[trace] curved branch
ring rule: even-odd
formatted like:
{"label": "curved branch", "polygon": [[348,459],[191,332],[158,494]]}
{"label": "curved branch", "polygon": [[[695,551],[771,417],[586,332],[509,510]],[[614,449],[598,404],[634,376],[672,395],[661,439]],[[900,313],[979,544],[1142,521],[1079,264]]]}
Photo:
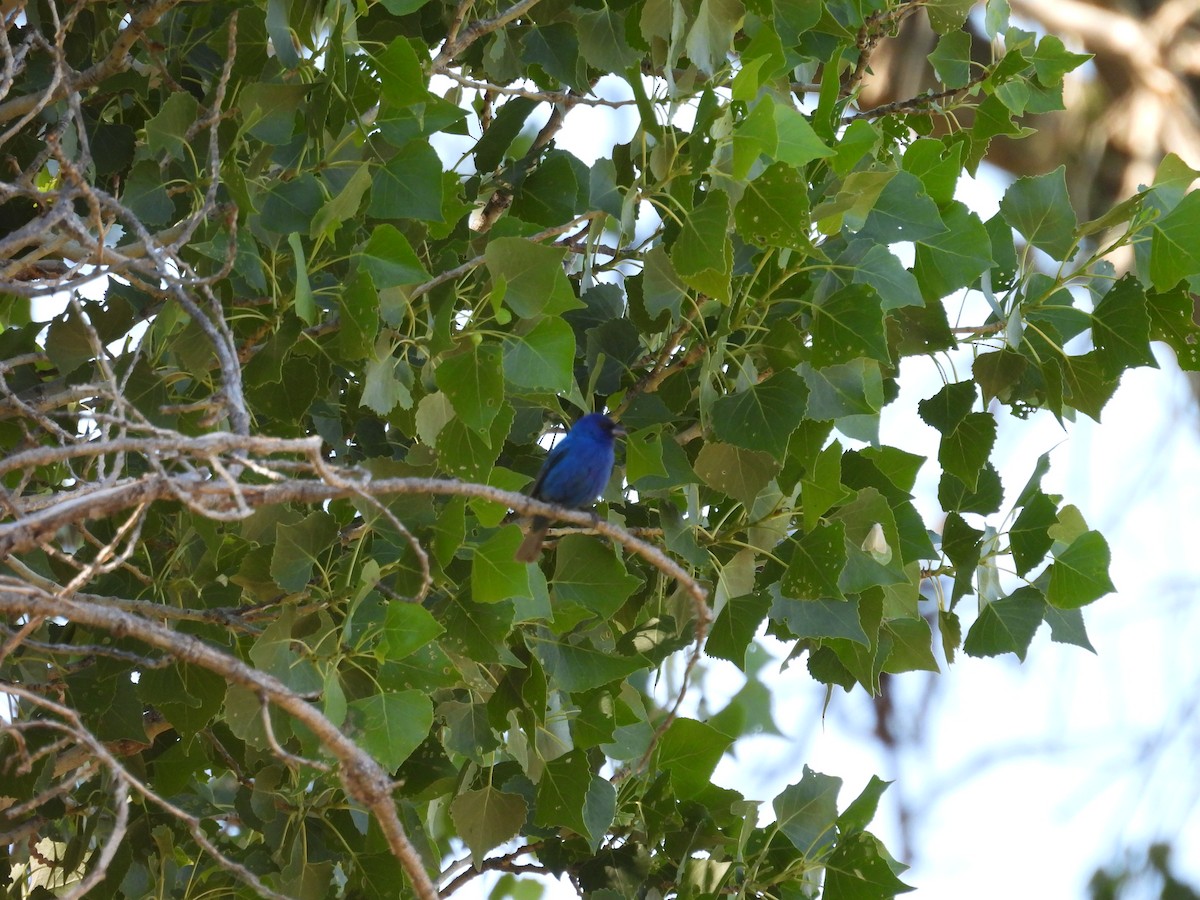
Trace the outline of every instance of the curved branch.
{"label": "curved branch", "polygon": [[[271,485],[237,484],[236,489],[224,480],[206,480],[200,474],[169,477],[155,474],[74,496],[30,516],[0,526],[0,556],[27,551],[53,536],[59,528],[76,522],[111,515],[132,506],[164,499],[175,499],[180,491],[187,492],[194,501],[213,504],[214,509],[233,504],[236,497],[248,510],[285,503],[311,504],[354,497],[363,491],[373,496],[396,494],[426,494],[463,497],[493,501],[526,515],[539,515],[591,528],[625,547],[680,584],[691,597],[697,621],[697,641],[703,641],[710,617],[707,605],[707,590],[661,549],[638,538],[620,526],[595,518],[592,512],[565,508],[484,484],[432,478],[355,479],[347,472],[336,485],[317,480],[287,479]],[[236,446],[236,435],[223,435],[223,440]],[[271,439],[245,439],[260,442]]]}
{"label": "curved branch", "polygon": [[131,637],[174,655],[179,661],[204,668],[265,698],[304,724],[339,763],[339,776],[350,799],[361,804],[377,819],[392,851],[405,870],[420,900],[436,900],[438,893],[414,847],[408,839],[391,798],[391,782],[386,771],[319,711],[274,677],[253,668],[241,660],[194,637],[119,610],[57,596],[10,578],[0,578],[0,610],[9,615],[35,615],[58,616],[109,632],[118,637]]}
{"label": "curved branch", "polygon": [[53,103],[71,94],[86,91],[108,78],[127,70],[131,65],[130,50],[145,32],[158,23],[169,10],[178,4],[181,0],[155,0],[136,13],[124,30],[120,34],[105,57],[82,72],[61,82],[49,96],[31,94],[21,96],[0,104],[0,124],[25,115],[38,107],[40,102]]}

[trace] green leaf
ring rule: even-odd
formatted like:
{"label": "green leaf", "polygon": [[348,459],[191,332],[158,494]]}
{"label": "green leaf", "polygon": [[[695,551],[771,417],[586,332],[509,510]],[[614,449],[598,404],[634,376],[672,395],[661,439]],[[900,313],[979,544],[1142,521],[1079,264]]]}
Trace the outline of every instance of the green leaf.
{"label": "green leaf", "polygon": [[611,785],[592,775],[586,753],[577,749],[547,763],[537,787],[534,821],[539,826],[553,828],[568,828],[586,839],[595,848],[611,823],[615,809],[615,791]]}
{"label": "green leaf", "polygon": [[1056,643],[1074,645],[1095,653],[1095,649],[1091,644],[1087,636],[1082,614],[1079,609],[1060,609],[1053,606],[1046,606],[1044,619],[1051,628],[1051,640]]}
{"label": "green leaf", "polygon": [[925,7],[932,27],[940,35],[962,27],[974,3],[974,0],[929,0]]}
{"label": "green leaf", "polygon": [[1200,329],[1193,317],[1193,302],[1189,291],[1179,288],[1161,293],[1150,293],[1147,298],[1147,309],[1150,319],[1150,339],[1165,341],[1175,352],[1178,364],[1185,371],[1200,371]]}
{"label": "green leaf", "polygon": [[667,252],[661,245],[657,245],[644,256],[643,291],[647,314],[656,318],[662,311],[670,311],[673,322],[679,319],[682,301],[687,292],[687,286],[680,278],[673,265]]}
{"label": "green leaf", "polygon": [[941,141],[930,138],[919,138],[908,146],[902,161],[903,168],[919,177],[931,198],[942,209],[949,206],[953,200],[956,186],[963,169],[963,144],[959,142],[947,145]]}
{"label": "green leaf", "polygon": [[367,271],[360,271],[349,283],[344,285],[338,296],[339,322],[338,343],[344,359],[355,360],[365,357],[372,352],[379,325],[379,298]]}
{"label": "green leaf", "polygon": [[979,563],[984,532],[970,527],[958,512],[951,512],[947,516],[943,526],[942,543],[942,550],[956,570],[952,601],[956,601],[972,591],[972,583],[976,567]]}
{"label": "green leaf", "polygon": [[306,173],[294,179],[277,184],[263,196],[259,220],[264,227],[280,235],[294,232],[307,234],[314,217],[326,200],[319,183],[312,175]]}
{"label": "green leaf", "polygon": [[940,80],[946,87],[953,88],[963,87],[970,80],[971,58],[971,37],[966,31],[952,31],[941,35],[933,52],[929,54],[928,59]]}
{"label": "green leaf", "polygon": [[1051,86],[1060,84],[1065,74],[1076,69],[1092,58],[1092,54],[1079,54],[1067,51],[1061,38],[1054,35],[1045,35],[1039,41],[1035,51],[1027,57],[1033,65],[1038,79],[1043,85]]}
{"label": "green leaf", "polygon": [[94,356],[88,330],[83,318],[72,308],[62,316],[54,319],[49,327],[45,345],[47,355],[56,368],[64,374],[70,374]]}
{"label": "green leaf", "polygon": [[578,13],[580,50],[589,65],[604,72],[621,72],[638,61],[640,55],[629,46],[626,37],[627,22],[623,14],[605,4],[601,10],[582,10]]}
{"label": "green leaf", "polygon": [[1068,197],[1065,176],[1065,166],[1060,166],[1052,172],[1039,176],[1021,177],[1007,189],[1000,203],[1000,212],[1004,219],[1034,246],[1045,251],[1056,260],[1065,260],[1075,247],[1075,231],[1078,224],[1076,215]]}
{"label": "green leaf", "polygon": [[656,429],[632,432],[628,434],[625,443],[626,448],[625,459],[625,478],[635,486],[644,477],[667,477],[668,473],[663,460],[663,448],[661,432]]}
{"label": "green leaf", "polygon": [[731,176],[736,181],[741,182],[746,179],[751,169],[761,156],[775,157],[777,145],[777,135],[773,112],[774,100],[768,96],[763,96],[754,104],[750,113],[736,125],[732,139]]}
{"label": "green leaf", "polygon": [[1058,511],[1056,503],[1040,489],[1030,497],[1024,499],[1024,507],[1013,523],[1009,532],[1010,546],[1017,573],[1023,577],[1034,567],[1040,563],[1053,544],[1053,539],[1048,530],[1058,522]]}
{"label": "green leaf", "polygon": [[1046,600],[1040,590],[1027,586],[1018,589],[1009,596],[988,604],[982,609],[978,618],[969,631],[963,646],[964,652],[973,657],[988,657],[1010,652],[1016,654],[1020,660],[1024,661],[1030,642],[1043,619],[1046,608]]}
{"label": "green leaf", "polygon": [[436,447],[441,470],[453,477],[476,481],[485,480],[497,457],[505,439],[513,425],[514,413],[511,406],[505,403],[500,412],[495,418],[488,433],[484,435],[469,428],[459,417],[455,416],[446,423],[438,434]]}
{"label": "green leaf", "polygon": [[944,471],[939,481],[938,500],[944,510],[988,514],[999,511],[1003,500],[1003,490],[999,474],[992,463],[988,462],[980,472],[975,489],[970,491],[963,482],[955,476]]}
{"label": "green leaf", "polygon": [[1045,598],[1051,605],[1064,609],[1077,609],[1115,590],[1108,574],[1110,553],[1106,540],[1099,532],[1087,531],[1076,538],[1067,549],[1055,555],[1055,560],[1048,570],[1049,582]]}
{"label": "green leaf", "polygon": [[556,553],[556,567],[552,583],[555,596],[560,602],[575,603],[588,609],[605,619],[610,618],[625,602],[640,584],[640,580],[628,572],[622,561],[614,552],[610,542],[583,535],[566,535],[559,541]]}
{"label": "green leaf", "polygon": [[859,603],[856,599],[842,600],[799,600],[784,596],[776,597],[770,611],[771,619],[783,622],[791,634],[800,639],[844,639],[869,647],[870,641],[861,621]]}
{"label": "green leaf", "polygon": [[918,402],[918,414],[924,422],[945,435],[952,432],[968,415],[975,403],[977,396],[975,384],[969,380],[945,385],[939,392],[932,397]]}
{"label": "green leaf", "polygon": [[808,251],[812,249],[808,211],[808,187],[801,171],[788,163],[774,163],[747,185],[734,213],[737,230],[740,237],[764,247],[780,247]]}
{"label": "green leaf", "polygon": [[312,576],[314,568],[327,551],[338,530],[337,522],[327,513],[318,511],[312,513],[294,525],[279,524],[276,530],[270,569],[272,578],[286,592],[298,592],[305,588]]}
{"label": "green leaf", "polygon": [[429,696],[421,690],[407,690],[373,695],[350,702],[346,728],[347,733],[388,771],[392,771],[407,759],[425,738],[433,723],[433,709]]}
{"label": "green leaf", "polygon": [[936,205],[926,192],[923,183],[915,175],[902,170],[895,173],[884,187],[874,204],[859,235],[882,245],[908,241],[924,241],[947,231]]}
{"label": "green leaf", "polygon": [[1155,290],[1166,291],[1174,287],[1178,282],[1196,274],[1200,269],[1200,252],[1194,239],[1200,226],[1200,198],[1193,192],[1187,194],[1175,207],[1153,223],[1150,250],[1149,271]]}
{"label": "green leaf", "polygon": [[467,426],[480,433],[486,433],[504,402],[504,389],[500,348],[490,343],[475,344],[471,341],[466,351],[445,359],[435,368],[437,386],[447,394],[457,414]]}
{"label": "green leaf", "polygon": [[1018,389],[1030,365],[1029,358],[1008,347],[997,351],[982,353],[977,356],[972,365],[972,373],[982,392],[985,402],[996,399],[1008,404],[1017,396],[1014,392]]}
{"label": "green leaf", "polygon": [[685,220],[683,228],[671,249],[670,259],[676,271],[683,282],[696,290],[727,302],[730,300],[730,279],[733,264],[732,247],[728,237],[730,214],[728,196],[722,191],[711,191],[697,208]]}
{"label": "green leaf", "polygon": [[432,222],[443,222],[442,167],[439,157],[431,145],[421,139],[410,142],[374,174],[367,212],[370,217],[396,220],[417,219]]}
{"label": "green leaf", "polygon": [[710,76],[726,65],[726,57],[731,47],[733,38],[740,28],[745,14],[745,9],[739,0],[701,0],[695,19],[686,39],[686,49],[688,57],[705,74]]}
{"label": "green leaf", "polygon": [[521,541],[521,535],[517,528],[505,528],[498,531],[477,547],[472,557],[471,584],[471,597],[477,603],[496,603],[515,597],[527,596],[531,590],[528,564],[514,560],[514,555]]}
{"label": "green leaf", "polygon": [[513,97],[501,106],[490,126],[476,144],[474,152],[476,168],[481,172],[490,172],[497,168],[513,141],[520,132],[527,118],[538,105],[536,100],[523,97]]}
{"label": "green leaf", "polygon": [[336,194],[324,203],[311,222],[309,233],[310,237],[326,236],[331,238],[347,221],[356,219],[363,196],[371,186],[371,174],[369,165],[363,164],[356,167],[353,173]]}
{"label": "green leaf", "polygon": [[1104,371],[1116,377],[1125,369],[1141,366],[1158,367],[1149,346],[1150,324],[1145,293],[1133,276],[1127,276],[1115,284],[1096,305],[1092,318],[1093,337]]}
{"label": "green leaf", "polygon": [[911,578],[904,571],[903,562],[898,553],[900,538],[893,510],[894,502],[874,487],[866,487],[859,490],[851,501],[843,505],[830,517],[845,524],[847,561],[838,585],[843,592],[856,593],[872,587],[907,583]]}
{"label": "green leaf", "polygon": [[388,338],[380,338],[373,356],[368,360],[361,399],[361,404],[381,416],[386,416],[398,405],[406,409],[412,407],[411,382],[411,371],[406,363],[392,355],[392,347]]}
{"label": "green leaf", "polygon": [[[579,160],[567,153],[557,150],[548,152],[540,165],[523,183],[511,206],[511,214],[523,221],[553,227],[573,218],[577,212],[581,176],[587,175],[588,184],[590,189],[590,174]],[[577,176],[576,165],[580,170]]]}
{"label": "green leaf", "polygon": [[816,529],[821,517],[834,506],[842,502],[850,495],[842,481],[842,448],[840,443],[835,440],[822,450],[817,456],[811,468],[801,479],[801,494],[804,518],[804,531],[811,533]]}
{"label": "green leaf", "polygon": [[914,671],[925,671],[936,672],[940,671],[932,650],[932,635],[929,623],[924,618],[906,619],[892,619],[883,624],[881,633],[892,637],[892,646],[884,664],[883,671],[892,674]]}
{"label": "green leaf", "polygon": [[145,160],[133,166],[123,187],[121,198],[124,204],[131,210],[147,225],[154,226],[167,224],[175,219],[175,209],[173,201],[168,194],[158,165],[150,160]]}
{"label": "green leaf", "polygon": [[898,868],[903,872],[904,866],[893,861],[877,839],[869,833],[861,832],[842,839],[827,862],[825,883],[822,895],[823,900],[890,900],[896,896],[915,889],[900,880],[894,870]]}
{"label": "green leaf", "polygon": [[790,436],[803,418],[806,404],[807,388],[804,382],[795,372],[788,370],[776,374],[746,390],[719,398],[714,402],[710,416],[714,433],[718,440],[749,450],[760,450],[781,457],[786,451]]}
{"label": "green leaf", "polygon": [[380,290],[400,285],[415,284],[428,280],[430,276],[416,256],[404,235],[390,224],[381,224],[374,229],[360,256],[361,264],[370,275],[376,288]]}
{"label": "green leaf", "polygon": [[801,35],[808,31],[818,24],[824,10],[824,5],[806,0],[774,0],[769,8],[772,12],[782,41],[789,48],[797,45]]}
{"label": "green leaf", "polygon": [[875,816],[881,796],[893,782],[883,781],[873,774],[869,781],[857,798],[848,805],[838,817],[837,824],[843,837],[864,830]]}
{"label": "green leaf", "polygon": [[909,306],[921,306],[925,303],[919,284],[914,276],[886,246],[871,243],[869,250],[854,265],[852,280],[854,284],[863,284],[872,286],[880,297],[882,311]]}
{"label": "green leaf", "polygon": [[187,132],[199,117],[199,102],[190,92],[180,90],[171,93],[160,105],[156,114],[145,122],[146,145],[151,155],[156,157],[166,155],[176,159],[185,159],[191,153],[188,143]]}
{"label": "green leaf", "polygon": [[547,636],[531,635],[526,638],[531,648],[545,669],[548,677],[560,690],[570,693],[591,690],[626,677],[634,672],[648,667],[648,661],[640,656],[619,656],[609,651],[598,650],[584,645],[555,640]]}
{"label": "green leaf", "polygon": [[752,505],[755,498],[780,469],[780,462],[768,453],[740,448],[728,444],[709,442],[702,447],[694,463],[694,470],[704,483],[740,501],[748,507]]}
{"label": "green leaf", "polygon": [[381,52],[371,57],[380,78],[380,94],[386,103],[397,108],[402,108],[425,101],[429,94],[426,87],[427,79],[411,43],[405,37],[397,37]]}
{"label": "green leaf", "polygon": [[460,836],[470,850],[474,864],[478,868],[487,852],[519,834],[527,815],[527,805],[525,799],[518,795],[499,791],[489,785],[483,788],[462,793],[451,802],[449,809],[450,816]]}
{"label": "green leaf", "polygon": [[979,474],[989,457],[996,438],[996,419],[989,413],[969,413],[950,433],[943,436],[940,447],[938,459],[944,470],[959,478],[969,490],[976,490]]}
{"label": "green leaf", "polygon": [[877,362],[861,358],[841,365],[836,365],[817,370],[805,362],[801,365],[800,372],[809,388],[807,416],[817,421],[838,420],[853,416],[876,416],[884,404],[882,377]]}
{"label": "green leaf", "polygon": [[583,805],[583,821],[590,850],[594,853],[598,851],[601,842],[607,834],[616,814],[616,787],[608,779],[592,774]]}
{"label": "green leaf", "polygon": [[961,623],[956,613],[948,610],[938,610],[938,628],[940,633],[943,650],[948,663],[953,663],[956,652],[962,641]]}
{"label": "green leaf", "polygon": [[816,133],[807,118],[790,105],[776,103],[774,109],[777,142],[775,157],[779,162],[799,168],[816,159],[833,156],[834,152]]}
{"label": "green leaf", "polygon": [[815,368],[822,369],[864,357],[888,364],[890,359],[884,327],[884,317],[879,294],[868,284],[852,284],[841,289],[814,305],[812,332],[812,363]]}
{"label": "green leaf", "polygon": [[[845,176],[861,164],[862,160],[872,158],[880,146],[882,135],[878,127],[869,121],[860,119],[852,122],[841,135],[835,147],[835,154],[829,164],[836,174]],[[870,173],[885,176],[885,182],[878,185],[881,192],[895,174],[893,169]],[[880,194],[875,191],[869,202],[862,207],[864,217]],[[848,189],[850,183],[848,179],[842,190]]]}
{"label": "green leaf", "polygon": [[1110,376],[1104,361],[1097,350],[1078,356],[1069,356],[1058,360],[1062,368],[1065,397],[1073,407],[1099,422],[1102,409],[1112,397],[1118,385],[1117,376]]}
{"label": "green leaf", "polygon": [[401,659],[411,654],[445,632],[444,628],[433,616],[430,612],[420,605],[411,603],[388,603],[382,633],[377,652],[383,660]]}
{"label": "green leaf", "polygon": [[601,157],[592,165],[589,175],[589,206],[593,209],[601,210],[616,218],[621,218],[624,201],[624,196],[617,182],[617,173],[612,159]]}
{"label": "green leaf", "polygon": [[876,171],[857,171],[849,174],[835,196],[819,204],[813,211],[812,216],[823,233],[830,235],[836,234],[846,227],[856,231],[862,227],[881,193],[896,174],[893,170]]}
{"label": "green leaf", "polygon": [[575,297],[562,268],[564,249],[545,246],[518,237],[498,237],[489,242],[484,252],[486,266],[494,281],[505,280],[504,304],[522,318],[532,318],[542,314],[551,315],[582,306]]}
{"label": "green leaf", "polygon": [[842,779],[815,772],[805,764],[801,780],[785,788],[773,801],[777,825],[806,860],[815,861],[824,857],[832,847],[836,836],[837,811],[836,800],[842,784]]}
{"label": "green leaf", "polygon": [[522,61],[533,63],[541,67],[545,73],[582,93],[587,90],[586,66],[579,54],[578,30],[562,22],[530,28],[523,37]]}
{"label": "green leaf", "polygon": [[435,716],[445,722],[446,727],[442,734],[442,745],[448,752],[455,753],[482,765],[486,755],[499,747],[500,742],[490,724],[487,707],[482,703],[469,703],[457,701],[444,701],[435,708]]}
{"label": "green leaf", "polygon": [[742,671],[746,671],[746,651],[766,615],[772,601],[770,596],[763,591],[729,599],[718,614],[711,627],[705,646],[705,653],[709,656],[727,660],[735,664]]}
{"label": "green leaf", "polygon": [[844,597],[838,586],[838,581],[846,564],[845,527],[841,522],[820,526],[797,540],[791,560],[780,582],[780,587],[786,596],[800,600],[834,599],[843,601]]}
{"label": "green leaf", "polygon": [[682,800],[688,800],[699,796],[709,789],[711,776],[717,764],[732,742],[731,738],[707,724],[687,718],[676,718],[663,734],[655,751],[653,765],[656,771],[667,772],[676,796]]}
{"label": "green leaf", "polygon": [[915,276],[923,297],[928,301],[938,300],[959,289],[973,284],[981,274],[993,266],[991,242],[987,230],[977,215],[960,202],[954,200],[941,212],[947,231],[917,243],[914,268]]}
{"label": "green leaf", "polygon": [[574,333],[570,325],[559,317],[541,318],[526,334],[514,335],[504,348],[503,367],[505,379],[512,384],[531,389],[568,393],[575,382],[573,368],[576,349]]}

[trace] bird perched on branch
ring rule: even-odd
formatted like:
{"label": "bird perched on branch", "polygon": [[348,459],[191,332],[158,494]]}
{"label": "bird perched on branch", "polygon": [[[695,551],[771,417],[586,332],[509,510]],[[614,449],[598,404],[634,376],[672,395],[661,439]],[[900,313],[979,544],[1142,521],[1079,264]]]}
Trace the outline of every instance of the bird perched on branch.
{"label": "bird perched on branch", "polygon": [[[529,493],[532,498],[575,509],[594,501],[604,488],[610,477],[614,461],[614,443],[616,437],[625,435],[625,430],[603,414],[593,413],[580,418],[563,439],[551,449]],[[550,521],[542,516],[534,516],[529,531],[515,554],[515,560],[532,563],[538,558]]]}

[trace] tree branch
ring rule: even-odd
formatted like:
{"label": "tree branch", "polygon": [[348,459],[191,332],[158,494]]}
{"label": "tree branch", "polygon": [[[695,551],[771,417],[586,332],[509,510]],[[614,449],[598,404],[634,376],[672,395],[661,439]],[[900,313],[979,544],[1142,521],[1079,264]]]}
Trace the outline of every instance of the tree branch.
{"label": "tree branch", "polygon": [[71,94],[86,91],[110,77],[128,69],[132,63],[130,52],[134,44],[171,9],[181,0],[154,0],[133,15],[129,23],[121,32],[105,57],[82,72],[59,82],[55,89],[47,93],[24,95],[0,104],[0,123],[24,116]]}
{"label": "tree branch", "polygon": [[[15,616],[35,614],[60,617],[112,633],[116,637],[131,637],[174,655],[179,661],[212,671],[230,682],[264,697],[307,727],[339,763],[338,773],[349,798],[365,807],[377,819],[393,853],[404,868],[419,900],[436,900],[438,893],[404,830],[391,797],[391,780],[380,765],[345,735],[317,709],[271,675],[259,671],[231,655],[192,636],[180,633],[125,612],[54,595],[15,579],[0,576],[0,611]],[[97,740],[92,748],[114,771],[123,769]],[[64,706],[58,715],[77,715]],[[198,827],[192,833],[200,840]],[[139,787],[137,780],[131,778],[132,785]]]}
{"label": "tree branch", "polygon": [[[519,0],[515,4],[491,18],[479,20],[447,39],[432,66],[433,71],[439,73],[459,55],[481,37],[499,29],[524,14],[536,4],[539,0]],[[456,24],[460,23],[465,16],[465,8],[460,8],[460,14],[456,14]]]}

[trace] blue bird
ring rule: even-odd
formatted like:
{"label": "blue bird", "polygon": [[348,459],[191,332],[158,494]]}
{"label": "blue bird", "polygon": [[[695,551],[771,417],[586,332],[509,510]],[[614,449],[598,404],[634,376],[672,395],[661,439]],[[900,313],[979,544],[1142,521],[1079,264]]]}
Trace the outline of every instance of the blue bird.
{"label": "blue bird", "polygon": [[[593,413],[579,419],[564,438],[551,449],[529,493],[532,498],[572,508],[576,508],[593,502],[608,483],[614,463],[614,442],[616,437],[625,435],[625,430],[605,415]],[[534,516],[530,529],[514,556],[517,561],[533,562],[538,559],[550,520],[542,516]]]}

